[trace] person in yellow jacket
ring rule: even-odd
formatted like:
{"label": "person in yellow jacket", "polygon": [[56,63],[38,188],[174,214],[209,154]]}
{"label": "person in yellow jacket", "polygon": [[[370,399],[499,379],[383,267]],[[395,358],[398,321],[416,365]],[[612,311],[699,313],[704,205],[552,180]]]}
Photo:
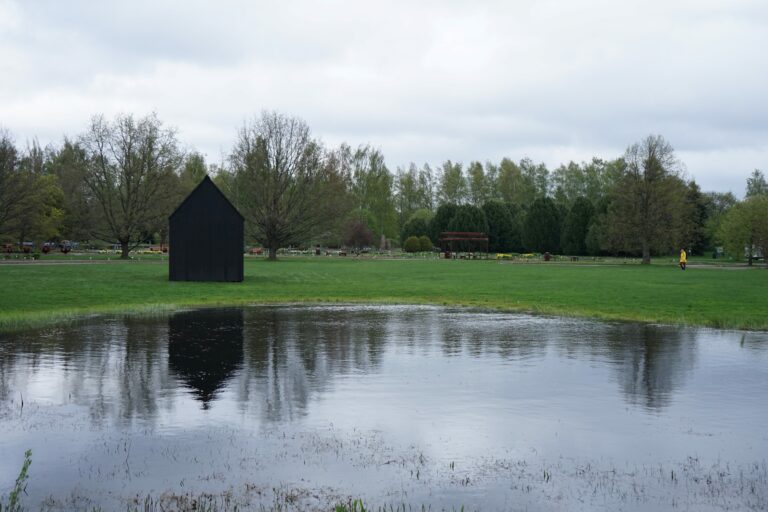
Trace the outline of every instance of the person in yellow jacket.
{"label": "person in yellow jacket", "polygon": [[684,271],[686,270],[687,256],[685,249],[681,249],[680,254],[679,260],[679,264],[682,270]]}

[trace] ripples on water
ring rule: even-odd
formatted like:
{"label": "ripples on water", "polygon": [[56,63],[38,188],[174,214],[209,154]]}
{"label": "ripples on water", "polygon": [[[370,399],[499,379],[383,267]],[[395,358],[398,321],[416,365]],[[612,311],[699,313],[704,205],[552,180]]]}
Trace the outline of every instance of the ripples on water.
{"label": "ripples on water", "polygon": [[230,492],[241,503],[322,507],[351,497],[362,497],[368,504],[430,504],[435,508],[559,510],[757,509],[768,506],[766,459],[768,452],[768,335],[622,323],[606,323],[425,307],[338,307],[263,307],[185,311],[162,318],[116,318],[67,327],[0,336],[0,495],[9,491],[28,447],[34,451],[27,501],[64,509],[89,506],[124,507],[134,497]]}

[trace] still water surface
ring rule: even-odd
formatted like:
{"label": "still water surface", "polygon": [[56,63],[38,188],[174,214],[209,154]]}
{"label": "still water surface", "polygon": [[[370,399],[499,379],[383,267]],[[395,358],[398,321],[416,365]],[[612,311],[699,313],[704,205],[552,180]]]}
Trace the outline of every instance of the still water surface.
{"label": "still water surface", "polygon": [[208,493],[253,506],[320,507],[358,496],[368,503],[493,510],[759,510],[768,507],[768,334],[551,318],[427,307],[287,306],[183,311],[163,318],[102,318],[78,325],[0,336],[0,496],[8,493],[21,465],[25,448],[34,452],[25,502],[31,508],[123,508],[149,495],[169,507],[185,497]]}

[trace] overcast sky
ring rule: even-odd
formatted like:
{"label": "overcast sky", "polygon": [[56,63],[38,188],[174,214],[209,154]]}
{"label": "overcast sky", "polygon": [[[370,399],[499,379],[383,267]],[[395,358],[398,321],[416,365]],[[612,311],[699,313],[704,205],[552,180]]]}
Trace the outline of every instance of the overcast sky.
{"label": "overcast sky", "polygon": [[21,145],[36,135],[44,145],[83,132],[92,114],[147,113],[155,110],[162,121],[177,128],[180,141],[216,162],[229,152],[239,125],[265,108],[305,118],[314,135],[329,145],[369,143],[382,150],[391,169],[413,162],[436,165],[447,159],[465,162],[529,157],[553,168],[564,162],[619,157],[628,145],[651,133],[664,135],[702,189],[743,193],[747,175],[757,168],[768,171],[768,0],[666,0],[368,1],[358,0],[255,1],[133,0],[129,2],[36,0],[22,1],[0,0],[0,126],[10,131]]}

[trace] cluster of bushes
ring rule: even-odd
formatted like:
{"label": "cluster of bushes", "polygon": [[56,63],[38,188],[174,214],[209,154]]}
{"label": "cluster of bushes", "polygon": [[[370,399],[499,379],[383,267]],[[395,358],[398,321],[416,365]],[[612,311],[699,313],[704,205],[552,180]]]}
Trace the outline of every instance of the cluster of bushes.
{"label": "cluster of bushes", "polygon": [[478,232],[488,235],[488,250],[493,253],[521,253],[530,252],[545,253],[591,254],[601,251],[597,243],[590,246],[589,232],[596,220],[595,211],[591,203],[585,198],[578,198],[570,209],[559,206],[550,198],[539,198],[526,208],[511,203],[494,200],[487,201],[481,206],[447,203],[440,205],[434,213],[427,210],[419,210],[405,223],[401,232],[401,242],[406,253],[416,244],[413,240],[406,246],[409,238],[426,236],[437,243],[442,232]]}
{"label": "cluster of bushes", "polygon": [[433,244],[429,237],[424,235],[418,237],[416,236],[410,236],[404,241],[403,246],[403,250],[410,253],[417,252],[424,252],[433,250]]}

